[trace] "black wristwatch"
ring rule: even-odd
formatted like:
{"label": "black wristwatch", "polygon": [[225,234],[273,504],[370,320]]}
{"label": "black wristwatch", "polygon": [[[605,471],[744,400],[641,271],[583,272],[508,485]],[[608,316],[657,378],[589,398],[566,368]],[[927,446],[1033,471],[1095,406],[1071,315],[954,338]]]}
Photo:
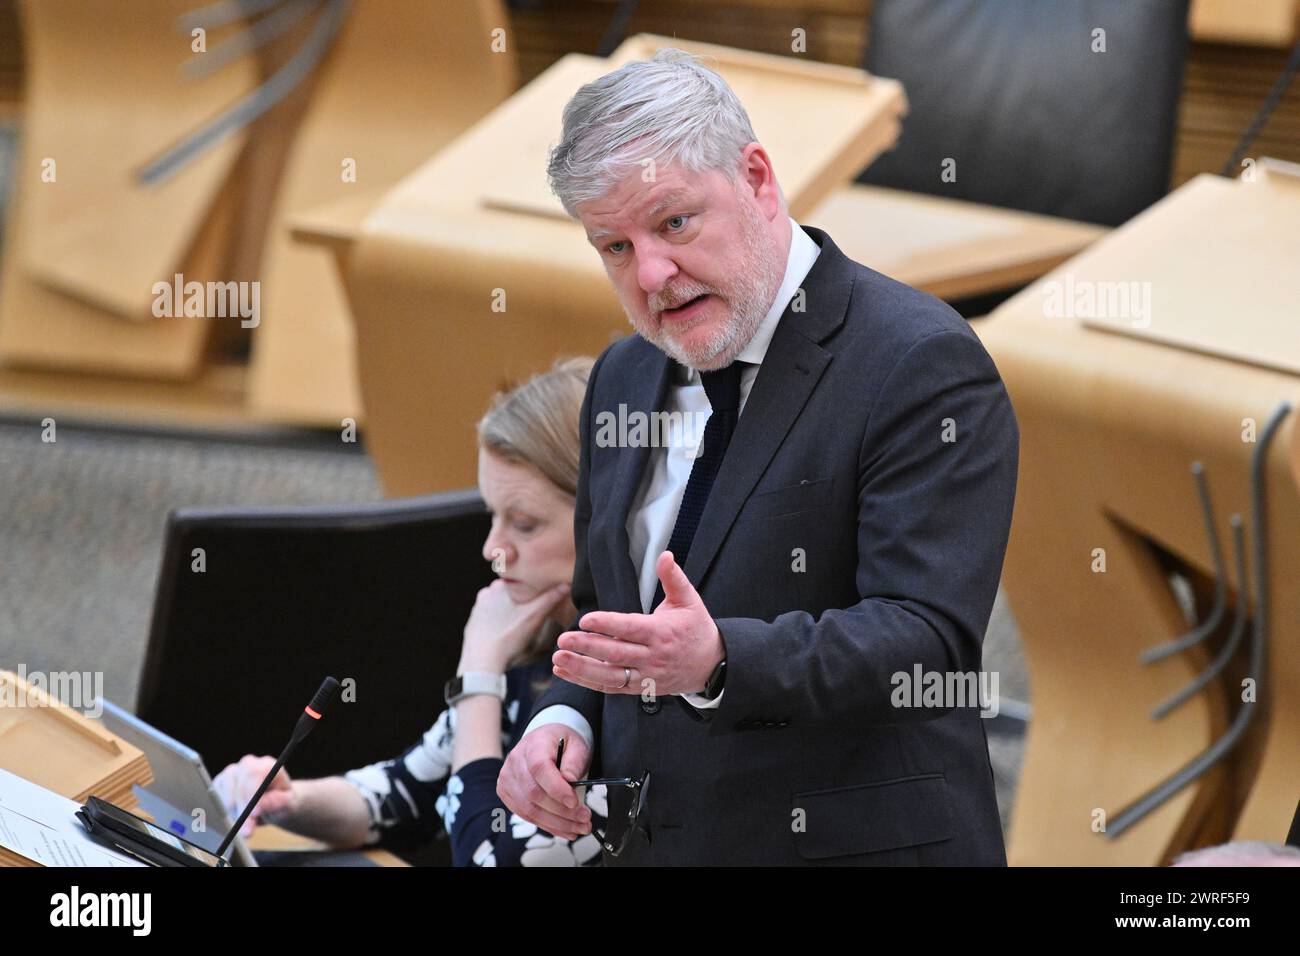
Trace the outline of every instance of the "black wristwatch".
{"label": "black wristwatch", "polygon": [[726,661],[725,657],[715,668],[709,677],[701,696],[709,700],[715,699],[722,691],[725,683]]}

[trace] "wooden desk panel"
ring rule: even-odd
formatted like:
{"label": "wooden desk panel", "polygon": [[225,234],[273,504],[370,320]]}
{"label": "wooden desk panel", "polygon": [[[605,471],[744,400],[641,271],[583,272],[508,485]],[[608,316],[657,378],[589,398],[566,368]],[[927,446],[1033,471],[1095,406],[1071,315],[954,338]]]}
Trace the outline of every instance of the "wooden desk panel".
{"label": "wooden desk panel", "polygon": [[[266,824],[257,827],[246,843],[250,850],[281,851],[323,851],[331,849],[328,845],[272,825]],[[380,849],[361,850],[363,855],[380,866],[389,867],[409,867],[407,863],[388,851]]]}
{"label": "wooden desk panel", "polygon": [[807,224],[824,228],[851,259],[938,297],[951,300],[1016,287],[1034,279],[1094,242],[1109,230],[1102,226],[878,187],[854,184],[841,188],[806,217]]}
{"label": "wooden desk panel", "polygon": [[[1223,638],[1147,667],[1138,663],[1139,652],[1188,629],[1154,549],[1168,554],[1204,583],[1214,572],[1189,465],[1203,462],[1227,564],[1233,566],[1230,514],[1247,518],[1247,548],[1254,549],[1249,474],[1255,442],[1246,438],[1248,420],[1260,428],[1283,399],[1300,409],[1300,376],[1146,339],[1101,332],[1046,305],[1071,272],[1082,282],[1128,275],[1135,249],[1150,250],[1141,278],[1156,285],[1177,284],[1181,313],[1168,316],[1174,327],[1196,328],[1205,320],[1197,303],[1212,305],[1229,294],[1239,306],[1224,320],[1250,330],[1282,351],[1285,345],[1251,305],[1257,296],[1300,299],[1300,269],[1276,273],[1262,290],[1246,245],[1227,246],[1218,261],[1185,268],[1194,251],[1245,225],[1263,235],[1288,230],[1300,217],[1300,195],[1266,180],[1189,185],[1030,287],[974,326],[996,361],[1012,398],[1021,428],[1020,477],[1004,580],[1030,667],[1034,706],[1012,828],[1009,859],[1021,864],[1156,865],[1185,849],[1235,838],[1282,842],[1296,804],[1295,770],[1300,762],[1300,598],[1293,576],[1300,533],[1300,428],[1295,411],[1284,422],[1265,463],[1270,601],[1267,665],[1256,705],[1241,702],[1242,658],[1183,706],[1157,722],[1149,711],[1203,671]],[[1226,760],[1115,840],[1091,830],[1094,812],[1113,814],[1208,747],[1242,707],[1257,707],[1245,738]],[[1215,216],[1185,216],[1185,209],[1199,210],[1207,192],[1239,200],[1219,203]],[[1106,573],[1092,571],[1097,548],[1106,549]],[[1266,203],[1257,205],[1259,189],[1271,190]],[[1233,604],[1240,586],[1230,570]]]}

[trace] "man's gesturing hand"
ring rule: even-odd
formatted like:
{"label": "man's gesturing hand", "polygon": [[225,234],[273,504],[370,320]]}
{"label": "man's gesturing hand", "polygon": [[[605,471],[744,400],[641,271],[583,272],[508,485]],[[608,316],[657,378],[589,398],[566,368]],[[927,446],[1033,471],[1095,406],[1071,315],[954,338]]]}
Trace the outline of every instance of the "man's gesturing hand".
{"label": "man's gesturing hand", "polygon": [[[564,724],[551,723],[542,725],[525,735],[506,757],[498,779],[497,795],[511,811],[557,837],[572,840],[590,831],[591,814],[570,783],[582,778],[590,763],[590,748],[582,735]],[[562,767],[556,768],[556,755],[561,738],[566,740]]]}
{"label": "man's gesturing hand", "polygon": [[557,677],[601,692],[657,696],[701,692],[725,651],[719,630],[703,602],[671,553],[664,551],[657,560],[656,570],[666,598],[649,615],[596,611],[585,614],[578,624],[584,631],[561,633],[553,658],[553,672]]}

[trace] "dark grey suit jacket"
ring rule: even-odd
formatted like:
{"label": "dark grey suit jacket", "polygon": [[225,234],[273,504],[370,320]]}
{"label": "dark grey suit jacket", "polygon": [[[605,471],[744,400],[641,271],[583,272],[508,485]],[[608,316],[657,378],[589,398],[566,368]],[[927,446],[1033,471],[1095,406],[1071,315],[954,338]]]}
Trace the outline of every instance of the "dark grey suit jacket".
{"label": "dark grey suit jacket", "polygon": [[[783,314],[723,461],[685,567],[724,636],[728,665],[722,705],[695,721],[676,698],[646,702],[636,696],[604,695],[557,679],[533,710],[564,702],[584,714],[597,735],[596,771],[605,776],[633,776],[650,769],[648,839],[639,839],[614,864],[1006,864],[984,727],[976,707],[894,707],[895,673],[977,672],[1008,536],[1017,474],[1019,428],[998,371],[967,322],[944,303],[847,259],[822,230],[804,227],[822,250],[805,281],[806,311]],[[596,447],[592,435],[600,411],[661,411],[670,379],[671,360],[637,335],[610,345],[593,368],[582,412],[582,455],[575,516],[577,560],[571,594],[580,615],[593,609],[641,612],[626,523],[649,458],[649,448]]]}

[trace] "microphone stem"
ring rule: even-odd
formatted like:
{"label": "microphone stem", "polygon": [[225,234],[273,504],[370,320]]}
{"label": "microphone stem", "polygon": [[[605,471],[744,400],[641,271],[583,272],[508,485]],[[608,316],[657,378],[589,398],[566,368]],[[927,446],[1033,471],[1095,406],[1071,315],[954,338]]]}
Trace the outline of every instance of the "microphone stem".
{"label": "microphone stem", "polygon": [[240,816],[228,833],[216,852],[217,857],[223,857],[225,852],[236,837],[246,820],[299,742],[295,734],[295,739],[291,739],[251,799],[247,804]]}

